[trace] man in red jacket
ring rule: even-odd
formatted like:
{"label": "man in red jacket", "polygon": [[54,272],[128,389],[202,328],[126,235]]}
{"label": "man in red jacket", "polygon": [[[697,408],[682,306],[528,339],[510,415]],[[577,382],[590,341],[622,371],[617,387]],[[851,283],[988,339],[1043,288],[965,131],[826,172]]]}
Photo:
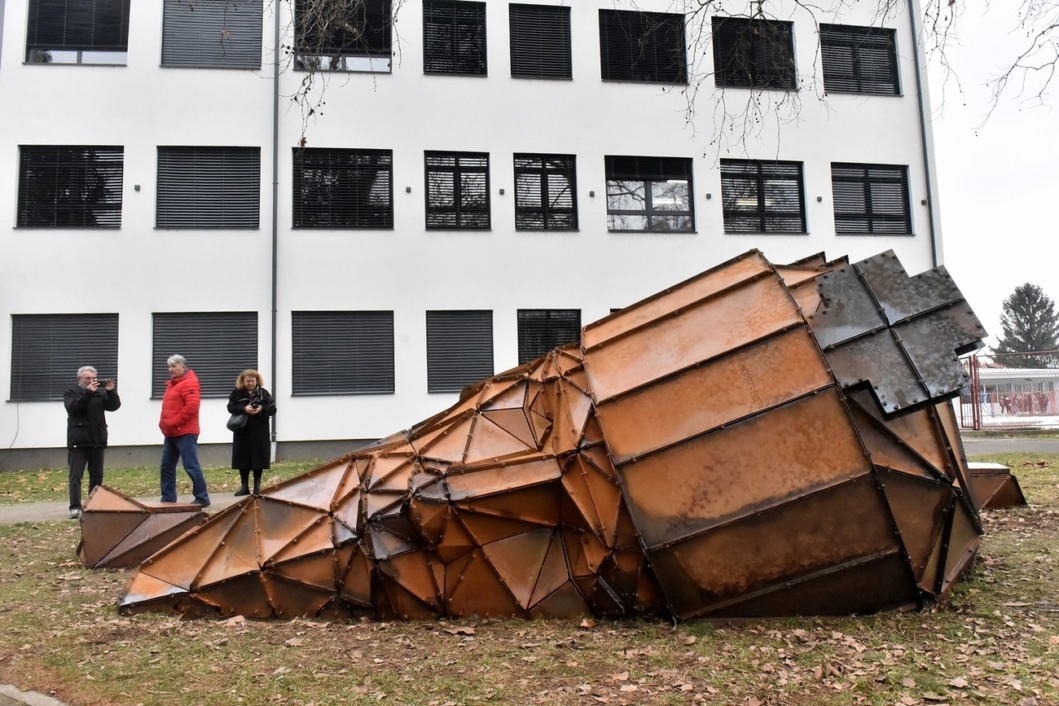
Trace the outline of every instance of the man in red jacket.
{"label": "man in red jacket", "polygon": [[168,368],[171,379],[167,383],[163,398],[159,425],[164,437],[160,474],[161,502],[176,502],[176,463],[181,458],[185,471],[192,481],[193,503],[201,507],[209,507],[210,501],[206,484],[197,456],[197,439],[199,432],[200,384],[194,371],[188,368],[186,359],[177,353],[167,359]]}

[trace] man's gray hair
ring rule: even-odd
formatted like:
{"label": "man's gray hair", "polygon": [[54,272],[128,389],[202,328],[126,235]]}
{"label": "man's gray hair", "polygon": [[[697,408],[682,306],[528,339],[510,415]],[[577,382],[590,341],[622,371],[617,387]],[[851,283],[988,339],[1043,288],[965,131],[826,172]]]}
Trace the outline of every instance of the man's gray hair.
{"label": "man's gray hair", "polygon": [[178,354],[172,354],[167,360],[167,365],[172,364],[179,364],[185,367],[188,367],[187,361],[182,355]]}
{"label": "man's gray hair", "polygon": [[88,365],[82,366],[78,369],[77,374],[78,379],[82,374],[86,372],[90,372],[98,374],[96,369],[93,366]]}

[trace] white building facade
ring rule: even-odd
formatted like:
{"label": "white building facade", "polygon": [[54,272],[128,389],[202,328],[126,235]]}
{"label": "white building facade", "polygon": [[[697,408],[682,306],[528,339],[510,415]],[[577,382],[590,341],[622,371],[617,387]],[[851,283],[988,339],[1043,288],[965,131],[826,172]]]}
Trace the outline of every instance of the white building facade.
{"label": "white building facade", "polygon": [[671,0],[496,1],[364,0],[345,31],[298,23],[304,0],[0,0],[0,271],[0,469],[63,465],[66,427],[61,395],[84,363],[117,380],[123,408],[110,415],[109,466],[154,461],[161,438],[157,425],[169,354],[184,354],[203,382],[201,419],[205,461],[225,463],[227,396],[240,370],[257,367],[279,403],[275,431],[278,458],[325,457],[404,428],[453,404],[461,387],[577,339],[579,327],[754,247],[779,264],[822,252],[855,260],[893,248],[911,274],[940,264],[942,258],[924,67],[917,49],[917,2],[879,20],[868,6],[812,14],[780,1],[771,17],[746,18],[747,4],[733,2],[724,16],[682,16]]}

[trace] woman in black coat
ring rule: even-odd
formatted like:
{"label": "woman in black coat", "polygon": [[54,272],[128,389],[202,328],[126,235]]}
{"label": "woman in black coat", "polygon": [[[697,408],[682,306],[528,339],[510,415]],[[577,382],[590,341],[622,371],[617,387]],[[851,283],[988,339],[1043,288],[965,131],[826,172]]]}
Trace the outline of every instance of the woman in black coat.
{"label": "woman in black coat", "polygon": [[232,467],[240,471],[241,487],[233,495],[244,496],[250,493],[248,485],[250,472],[253,471],[254,480],[253,491],[255,495],[259,493],[262,470],[270,467],[270,427],[269,418],[277,412],[274,399],[264,387],[261,375],[257,370],[247,369],[242,372],[237,379],[235,388],[230,395],[227,409],[230,414],[247,414],[247,422],[244,427],[233,432]]}

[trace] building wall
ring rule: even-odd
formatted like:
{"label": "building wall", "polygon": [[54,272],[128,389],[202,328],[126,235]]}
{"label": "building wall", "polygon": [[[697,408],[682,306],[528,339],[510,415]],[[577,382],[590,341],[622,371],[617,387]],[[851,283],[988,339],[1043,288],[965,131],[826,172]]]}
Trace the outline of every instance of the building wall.
{"label": "building wall", "polygon": [[[393,68],[390,74],[345,73],[326,75],[323,113],[307,119],[289,99],[305,75],[284,64],[279,74],[278,163],[273,175],[273,10],[288,13],[292,3],[265,3],[261,70],[161,69],[162,2],[132,2],[127,66],[63,66],[24,63],[28,0],[0,0],[0,231],[5,256],[0,267],[0,449],[49,449],[65,444],[65,413],[60,402],[10,402],[11,316],[41,313],[119,313],[119,387],[124,407],[111,415],[110,445],[136,447],[158,443],[159,400],[151,398],[152,314],[161,312],[258,311],[258,364],[278,402],[277,439],[293,448],[304,442],[376,438],[404,428],[454,403],[458,395],[427,393],[425,311],[486,308],[493,313],[494,368],[498,372],[517,365],[516,311],[523,308],[580,309],[584,324],[754,247],[775,262],[793,261],[817,252],[859,259],[892,248],[912,273],[929,268],[940,254],[935,188],[924,165],[924,146],[932,163],[930,136],[922,132],[910,19],[906,8],[883,24],[896,29],[902,96],[823,95],[822,84],[792,92],[766,91],[766,96],[796,98],[801,103],[798,120],[779,126],[768,120],[728,153],[711,144],[718,98],[739,105],[751,92],[703,84],[690,121],[683,86],[600,81],[598,9],[632,6],[611,0],[581,0],[572,7],[573,80],[511,79],[507,3],[488,2],[488,77],[424,75],[421,1],[406,0],[397,19]],[[115,231],[14,228],[20,145],[124,145],[123,225]],[[253,231],[178,231],[157,229],[154,222],[158,145],[260,146],[261,150],[261,228]],[[396,388],[394,395],[291,396],[291,311],[393,310]],[[304,136],[307,146],[393,149],[394,229],[374,231],[292,230],[291,155]],[[692,157],[695,233],[608,233],[604,161],[606,155]],[[725,235],[718,160],[724,158],[803,161],[807,234],[793,235]],[[835,236],[830,170],[833,161],[908,165],[913,236]],[[484,151],[490,154],[491,229],[487,231],[426,231],[423,150]],[[577,155],[578,232],[517,232],[514,225],[513,152],[573,153]],[[791,6],[798,71],[819,77],[819,52],[813,24]],[[227,443],[225,399],[203,401],[201,442]],[[275,365],[272,361],[272,206],[277,214]],[[866,8],[851,8],[840,22],[871,26],[874,15]],[[670,0],[638,0],[637,8],[668,12]],[[290,17],[278,18],[287,43]],[[278,199],[273,204],[272,179],[278,181]]]}

